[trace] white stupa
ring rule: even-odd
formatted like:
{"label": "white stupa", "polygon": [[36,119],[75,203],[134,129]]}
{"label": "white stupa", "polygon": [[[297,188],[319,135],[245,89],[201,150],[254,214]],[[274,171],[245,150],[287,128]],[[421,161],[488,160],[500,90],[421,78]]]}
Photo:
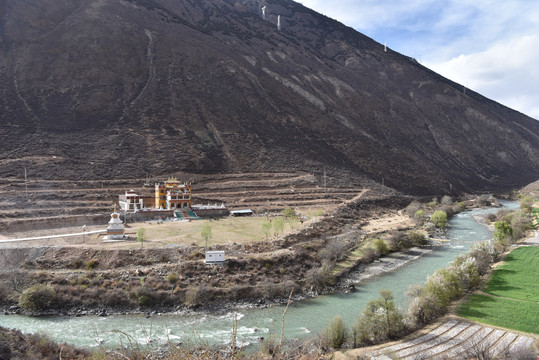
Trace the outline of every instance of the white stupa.
{"label": "white stupa", "polygon": [[111,218],[109,222],[109,225],[106,230],[106,234],[103,239],[104,241],[109,240],[126,240],[127,238],[122,220],[120,218],[119,213],[116,212],[116,206],[114,210],[115,211],[111,214]]}

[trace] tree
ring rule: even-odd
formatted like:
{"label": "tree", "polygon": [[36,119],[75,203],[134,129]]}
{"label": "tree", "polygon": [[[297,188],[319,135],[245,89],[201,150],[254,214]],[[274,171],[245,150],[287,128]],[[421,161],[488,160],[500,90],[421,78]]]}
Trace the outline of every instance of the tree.
{"label": "tree", "polygon": [[505,221],[499,221],[494,224],[495,228],[494,237],[494,242],[496,246],[505,249],[505,247],[511,243],[513,236],[513,230],[511,226]]}
{"label": "tree", "polygon": [[171,291],[173,291],[176,284],[178,280],[178,275],[176,273],[172,273],[168,275],[167,280],[171,285]]}
{"label": "tree", "polygon": [[357,337],[355,341],[362,345],[378,343],[397,338],[403,331],[405,327],[402,314],[396,307],[393,300],[393,293],[389,290],[380,290],[381,297],[377,299],[369,301],[366,307],[354,325],[354,332]]}
{"label": "tree", "polygon": [[452,205],[453,203],[453,201],[451,197],[447,195],[446,195],[442,197],[441,202],[442,205]]}
{"label": "tree", "polygon": [[426,240],[425,235],[422,231],[412,230],[408,232],[408,237],[410,241],[413,245],[424,245],[426,244]]}
{"label": "tree", "polygon": [[289,207],[288,207],[284,209],[283,209],[281,213],[286,219],[290,219],[297,216],[296,211],[293,209]]}
{"label": "tree", "polygon": [[141,248],[143,247],[143,243],[146,239],[145,232],[145,228],[142,227],[137,230],[137,241],[141,244]]}
{"label": "tree", "polygon": [[284,230],[284,220],[282,217],[278,217],[274,219],[273,224],[274,234],[277,235],[282,234]]}
{"label": "tree", "polygon": [[211,240],[212,236],[212,231],[211,227],[209,223],[205,223],[202,227],[201,231],[201,235],[202,239],[205,243],[206,249],[208,246],[208,241]]}
{"label": "tree", "polygon": [[415,222],[419,225],[423,225],[425,220],[425,212],[422,210],[417,210],[414,214],[414,218]]}
{"label": "tree", "polygon": [[379,238],[374,241],[374,247],[376,252],[384,256],[388,255],[390,253],[390,249],[388,247],[386,243],[383,239],[382,239]]}
{"label": "tree", "polygon": [[518,239],[522,238],[525,234],[526,230],[530,229],[532,225],[531,219],[528,213],[521,206],[521,210],[515,212],[511,218],[511,224],[513,239]]}
{"label": "tree", "polygon": [[50,307],[54,302],[56,298],[56,293],[53,287],[42,284],[35,284],[23,291],[19,299],[19,306],[24,309],[27,309],[33,311],[37,311],[44,310]]}
{"label": "tree", "polygon": [[343,347],[347,340],[349,335],[349,332],[344,322],[340,316],[336,316],[330,323],[326,329],[324,329],[323,334],[324,340],[327,341],[328,346],[334,349],[339,349]]}
{"label": "tree", "polygon": [[447,221],[447,214],[443,211],[435,211],[433,215],[431,217],[431,222],[436,225],[436,226],[441,228],[446,227]]}
{"label": "tree", "polygon": [[266,240],[269,236],[271,232],[271,229],[272,225],[270,221],[266,219],[266,220],[263,221],[262,226],[262,231],[266,238]]}
{"label": "tree", "polygon": [[527,213],[531,213],[534,201],[532,196],[525,196],[521,198],[520,203],[520,209],[525,212]]}

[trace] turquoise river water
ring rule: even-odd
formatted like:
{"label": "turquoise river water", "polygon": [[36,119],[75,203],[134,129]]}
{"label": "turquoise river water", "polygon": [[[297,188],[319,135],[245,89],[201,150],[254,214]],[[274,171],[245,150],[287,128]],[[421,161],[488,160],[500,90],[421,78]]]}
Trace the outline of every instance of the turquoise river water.
{"label": "turquoise river water", "polygon": [[[259,343],[259,338],[274,333],[281,334],[281,329],[284,306],[275,306],[269,308],[239,309],[235,312],[216,314],[162,315],[149,318],[134,315],[99,317],[95,316],[73,317],[32,317],[16,315],[0,315],[0,326],[18,329],[26,333],[42,333],[59,342],[66,342],[80,347],[93,348],[100,346],[112,346],[130,341],[125,334],[142,346],[146,344],[202,342],[209,344],[230,344],[232,340],[232,330],[235,316],[237,320],[237,342],[246,345]],[[321,332],[336,315],[340,315],[350,327],[370,300],[377,298],[381,289],[392,289],[397,304],[404,308],[408,300],[405,293],[411,284],[423,284],[428,276],[438,269],[446,266],[460,254],[466,252],[474,243],[491,239],[492,235],[486,227],[476,222],[472,216],[498,211],[494,208],[471,210],[457,215],[449,221],[449,241],[446,245],[438,247],[431,253],[409,263],[394,271],[374,278],[366,282],[356,285],[357,292],[346,294],[340,293],[320,296],[294,303],[288,308],[285,318],[285,337],[289,339],[315,335]],[[519,203],[511,202],[503,202],[505,208],[517,208]]]}

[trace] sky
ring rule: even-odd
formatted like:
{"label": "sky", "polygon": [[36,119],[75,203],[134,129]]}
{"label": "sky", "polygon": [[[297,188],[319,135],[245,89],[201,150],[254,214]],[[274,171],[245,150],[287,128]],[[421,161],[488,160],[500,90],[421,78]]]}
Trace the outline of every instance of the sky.
{"label": "sky", "polygon": [[539,120],[539,1],[535,0],[374,0],[296,0],[305,6],[347,25],[400,53],[414,58],[423,65],[444,76],[507,106]]}

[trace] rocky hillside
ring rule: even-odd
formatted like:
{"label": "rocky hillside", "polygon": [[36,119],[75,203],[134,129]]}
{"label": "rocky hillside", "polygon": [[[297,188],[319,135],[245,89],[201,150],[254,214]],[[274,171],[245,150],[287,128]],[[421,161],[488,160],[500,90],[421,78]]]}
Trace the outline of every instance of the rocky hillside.
{"label": "rocky hillside", "polygon": [[22,178],[26,167],[29,177],[45,179],[103,179],[162,175],[177,171],[196,173],[229,173],[279,171],[312,171],[353,179],[371,179],[405,192],[419,194],[510,189],[539,179],[539,122],[485,98],[426,69],[411,58],[402,55],[345,26],[289,0],[61,0],[50,2],[35,0],[0,0],[0,172],[6,177]]}

